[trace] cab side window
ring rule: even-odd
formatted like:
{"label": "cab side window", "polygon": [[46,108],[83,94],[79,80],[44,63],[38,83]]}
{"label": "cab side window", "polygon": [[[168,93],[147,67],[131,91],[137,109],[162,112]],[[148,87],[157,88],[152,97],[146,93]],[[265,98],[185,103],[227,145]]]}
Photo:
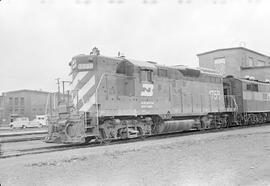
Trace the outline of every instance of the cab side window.
{"label": "cab side window", "polygon": [[247,85],[246,89],[252,91],[257,91],[258,93],[258,84],[247,84]]}
{"label": "cab side window", "polygon": [[142,69],[140,73],[140,77],[142,82],[151,82],[152,84],[153,80],[153,71],[151,70],[146,69]]}

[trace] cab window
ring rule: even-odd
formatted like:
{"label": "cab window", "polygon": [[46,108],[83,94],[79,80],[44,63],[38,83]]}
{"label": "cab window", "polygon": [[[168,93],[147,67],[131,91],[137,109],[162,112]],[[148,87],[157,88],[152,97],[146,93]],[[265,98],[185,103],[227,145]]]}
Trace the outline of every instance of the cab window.
{"label": "cab window", "polygon": [[246,89],[250,91],[258,91],[258,84],[247,84]]}
{"label": "cab window", "polygon": [[142,70],[141,71],[141,81],[148,82],[153,82],[153,71],[151,70],[144,69]]}

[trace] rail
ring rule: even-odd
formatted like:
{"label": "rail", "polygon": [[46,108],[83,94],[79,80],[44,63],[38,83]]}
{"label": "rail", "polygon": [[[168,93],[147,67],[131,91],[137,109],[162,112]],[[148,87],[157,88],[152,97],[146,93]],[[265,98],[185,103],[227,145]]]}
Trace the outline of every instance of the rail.
{"label": "rail", "polygon": [[[60,144],[49,146],[43,147],[27,148],[9,151],[6,151],[2,146],[2,156],[0,153],[0,159],[2,159],[22,156],[29,155],[33,155],[46,153],[64,151],[73,149],[92,148],[103,146],[113,145],[117,145],[129,143],[134,143],[140,141],[153,140],[157,140],[169,138],[174,137],[182,137],[192,135],[196,135],[212,133],[224,132],[228,131],[235,130],[257,127],[261,127],[269,125],[269,123],[264,123],[266,124],[255,125],[235,126],[231,127],[227,127],[219,129],[196,130],[192,130],[188,131],[180,132],[167,133],[149,136],[145,136],[145,138],[136,137],[138,138],[121,139],[113,140],[109,143],[102,143],[98,141],[92,142],[93,143],[73,144]],[[267,133],[269,132],[264,132]]]}

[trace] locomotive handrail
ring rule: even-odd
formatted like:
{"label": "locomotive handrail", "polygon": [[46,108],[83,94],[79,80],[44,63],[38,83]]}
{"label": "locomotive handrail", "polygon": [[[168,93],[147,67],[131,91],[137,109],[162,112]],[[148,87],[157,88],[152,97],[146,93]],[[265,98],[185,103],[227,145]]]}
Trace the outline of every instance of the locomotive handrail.
{"label": "locomotive handrail", "polygon": [[103,80],[104,76],[108,74],[107,73],[103,73],[101,76],[101,77],[96,88],[95,93],[95,102],[97,117],[96,122],[97,120],[97,125],[96,123],[97,127],[97,128],[99,132],[99,119],[98,118],[99,114],[98,110],[99,112],[98,104],[98,100],[97,102],[98,97],[97,96],[97,92],[102,80]]}
{"label": "locomotive handrail", "polygon": [[234,111],[237,112],[238,111],[238,106],[235,99],[235,96],[232,95],[224,95],[224,98],[228,100],[228,98],[232,98],[230,100],[233,101],[233,103],[235,107],[233,108],[232,105],[230,104],[230,107],[228,107],[229,105],[224,104],[225,105],[225,108],[227,110],[228,108],[232,108],[233,109],[235,108],[235,110]]}

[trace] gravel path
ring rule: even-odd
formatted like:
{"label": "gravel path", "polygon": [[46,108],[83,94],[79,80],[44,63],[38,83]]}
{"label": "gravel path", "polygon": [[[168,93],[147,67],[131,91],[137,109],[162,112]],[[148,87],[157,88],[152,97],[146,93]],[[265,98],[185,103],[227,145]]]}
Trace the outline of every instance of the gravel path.
{"label": "gravel path", "polygon": [[190,136],[178,137],[168,139],[144,141],[134,143],[73,150],[36,155],[17,157],[19,158],[0,159],[0,182],[4,186],[25,185],[29,186],[34,185],[129,185],[237,185],[270,185],[270,126],[262,126],[264,127],[251,128],[215,133]]}

